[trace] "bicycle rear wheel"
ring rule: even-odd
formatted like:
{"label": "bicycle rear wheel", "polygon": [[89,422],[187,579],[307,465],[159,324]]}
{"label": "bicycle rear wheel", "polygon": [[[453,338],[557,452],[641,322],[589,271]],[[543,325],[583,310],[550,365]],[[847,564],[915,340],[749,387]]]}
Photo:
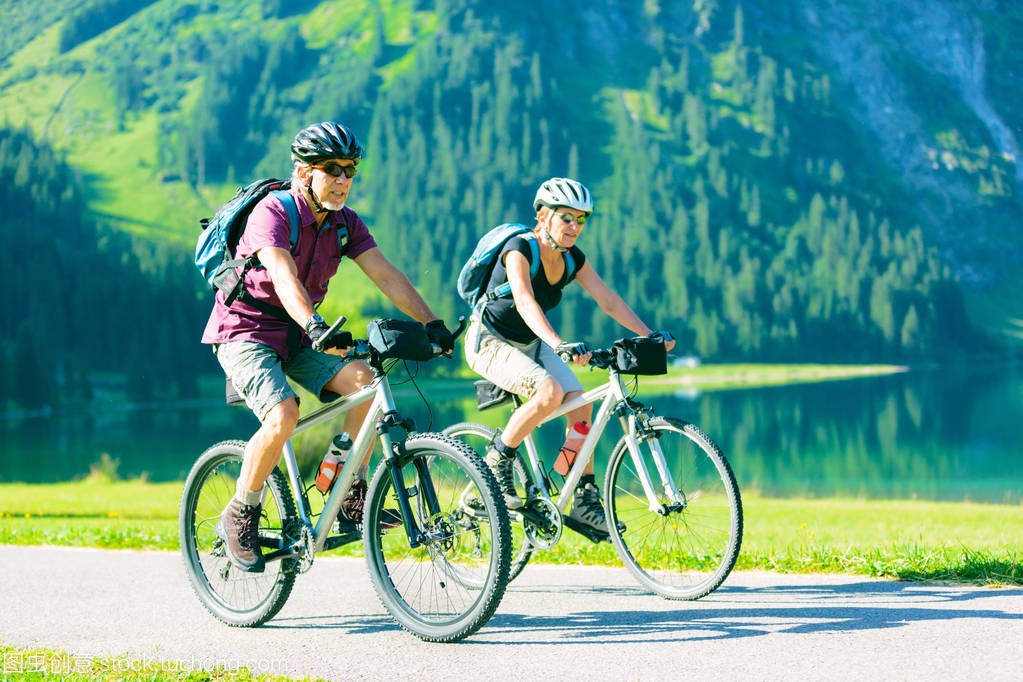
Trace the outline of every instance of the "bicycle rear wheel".
{"label": "bicycle rear wheel", "polygon": [[[482,460],[485,456],[488,446],[492,443],[497,432],[496,428],[473,422],[461,422],[444,429],[443,433],[459,440],[469,446]],[[514,511],[509,509],[509,516],[511,524],[511,558],[508,582],[518,577],[531,558],[533,550],[525,534],[522,516]],[[521,454],[516,460],[513,467],[513,476],[518,494],[524,499],[526,498],[527,475]]]}
{"label": "bicycle rear wheel", "polygon": [[[214,617],[231,626],[258,626],[275,616],[288,599],[296,577],[294,559],[268,561],[263,573],[248,573],[233,566],[215,529],[221,513],[234,495],[246,443],[239,441],[225,441],[216,444],[205,451],[193,466],[186,480],[179,512],[179,538],[186,571],[193,590],[201,603]],[[285,530],[297,523],[293,499],[280,469],[275,469],[269,478],[259,526],[259,537],[265,553],[290,543]]]}
{"label": "bicycle rear wheel", "polygon": [[[416,548],[402,526],[386,531],[379,525],[385,508],[398,506],[391,472],[386,461],[376,468],[367,495],[363,531],[367,562],[372,582],[383,604],[403,628],[425,641],[453,642],[474,633],[487,622],[497,608],[507,586],[510,545],[508,514],[494,477],[485,464],[466,445],[440,434],[416,434],[407,439],[399,465],[415,525],[423,533]],[[429,489],[435,492],[439,508],[429,511]],[[476,501],[467,506],[467,494]]]}
{"label": "bicycle rear wheel", "polygon": [[[605,499],[612,543],[626,566],[643,585],[665,598],[679,600],[693,600],[709,594],[723,582],[733,568],[740,548],[743,525],[741,500],[734,476],[726,459],[717,446],[694,425],[679,420],[656,417],[649,422],[653,437],[640,442],[640,452],[658,498],[660,509],[651,510],[624,436],[617,444],[611,456],[606,477]],[[683,497],[684,504],[674,503],[667,498],[651,454],[651,445],[659,444],[676,487]]]}

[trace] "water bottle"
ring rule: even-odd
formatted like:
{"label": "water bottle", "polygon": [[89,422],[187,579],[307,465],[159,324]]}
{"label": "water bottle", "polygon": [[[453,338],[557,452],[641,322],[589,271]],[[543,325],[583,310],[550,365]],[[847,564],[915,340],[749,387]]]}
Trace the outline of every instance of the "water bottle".
{"label": "water bottle", "polygon": [[586,421],[579,421],[574,424],[570,430],[555,462],[554,469],[560,475],[565,476],[574,462],[577,455],[590,430]]}
{"label": "water bottle", "polygon": [[348,433],[344,433],[334,436],[320,465],[317,474],[315,483],[318,490],[324,494],[328,493],[336,480],[352,447],[353,443]]}

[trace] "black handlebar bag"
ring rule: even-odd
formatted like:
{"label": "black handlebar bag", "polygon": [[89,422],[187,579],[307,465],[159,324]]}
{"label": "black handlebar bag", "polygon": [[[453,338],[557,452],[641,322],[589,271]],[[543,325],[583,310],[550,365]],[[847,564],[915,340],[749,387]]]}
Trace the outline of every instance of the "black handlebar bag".
{"label": "black handlebar bag", "polygon": [[434,357],[433,347],[429,339],[425,328],[421,323],[409,320],[390,319],[380,318],[370,322],[367,327],[369,343],[377,352],[382,359],[398,359],[416,361],[428,361]]}
{"label": "black handlebar bag", "polygon": [[649,337],[635,337],[619,340],[614,343],[615,363],[616,368],[621,374],[644,375],[663,375],[667,373],[667,352],[662,340]]}

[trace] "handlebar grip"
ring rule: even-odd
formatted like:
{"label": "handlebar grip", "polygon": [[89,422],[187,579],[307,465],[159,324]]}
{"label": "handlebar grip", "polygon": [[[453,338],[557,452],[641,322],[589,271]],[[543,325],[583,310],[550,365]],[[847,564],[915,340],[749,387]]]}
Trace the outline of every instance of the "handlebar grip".
{"label": "handlebar grip", "polygon": [[[464,332],[468,325],[468,320],[464,315],[458,317],[458,325],[452,333],[452,342],[456,341]],[[431,348],[432,346],[434,356],[439,356],[445,353],[442,347],[435,343],[431,343]]]}

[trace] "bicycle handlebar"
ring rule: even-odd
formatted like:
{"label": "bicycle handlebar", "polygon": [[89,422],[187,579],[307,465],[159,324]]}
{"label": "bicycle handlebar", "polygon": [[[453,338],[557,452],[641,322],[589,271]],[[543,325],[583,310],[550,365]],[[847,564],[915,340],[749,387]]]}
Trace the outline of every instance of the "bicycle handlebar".
{"label": "bicycle handlebar", "polygon": [[[458,325],[452,333],[452,344],[463,334],[468,325],[468,319],[463,315],[458,317]],[[434,355],[437,356],[443,354],[441,347],[436,344],[430,343],[434,350]]]}
{"label": "bicycle handlebar", "polygon": [[[343,357],[355,359],[371,359],[375,351],[367,339],[353,339],[351,350]],[[317,341],[314,345],[314,349],[322,351],[332,338],[339,332],[347,321],[346,317],[342,315],[337,320]],[[457,328],[452,332],[452,341],[457,340],[464,332],[468,324],[466,316],[459,316]],[[431,343],[435,357],[442,355],[445,351],[437,344]]]}
{"label": "bicycle handlebar", "polygon": [[[587,351],[591,356],[586,365],[603,369],[608,368],[614,361],[614,353],[613,349],[593,348],[588,348]],[[557,354],[567,363],[572,363],[575,356],[567,352],[562,352]]]}
{"label": "bicycle handlebar", "polygon": [[[588,352],[592,355],[589,360],[587,366],[605,370],[613,368],[616,364],[616,356],[613,344],[610,348],[588,348]],[[564,352],[559,354],[566,362],[571,363],[573,355]],[[655,334],[647,337],[657,339],[663,341],[663,337],[659,334]]]}

